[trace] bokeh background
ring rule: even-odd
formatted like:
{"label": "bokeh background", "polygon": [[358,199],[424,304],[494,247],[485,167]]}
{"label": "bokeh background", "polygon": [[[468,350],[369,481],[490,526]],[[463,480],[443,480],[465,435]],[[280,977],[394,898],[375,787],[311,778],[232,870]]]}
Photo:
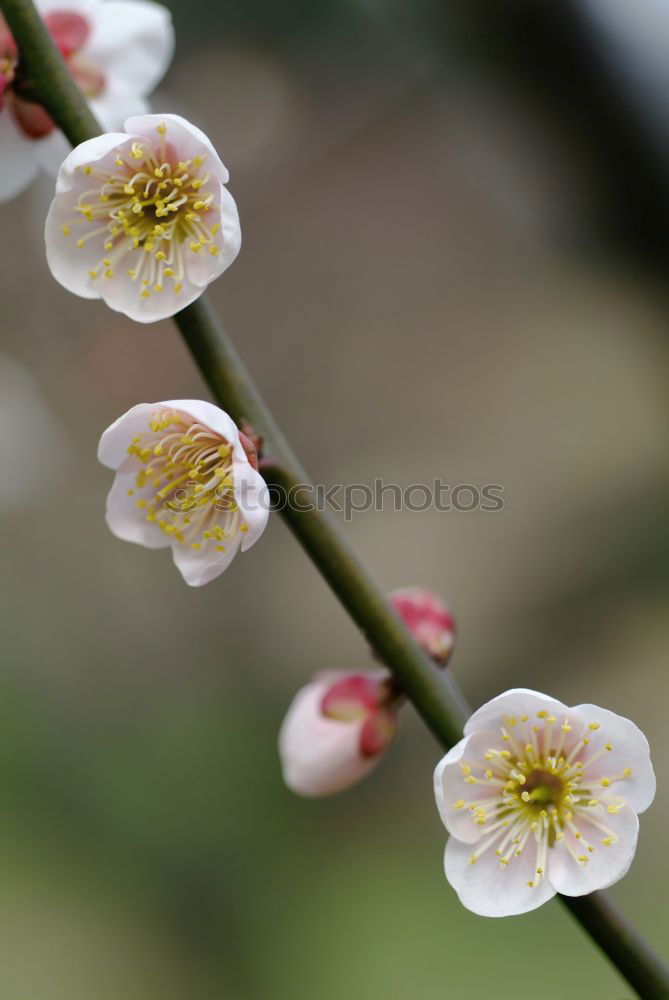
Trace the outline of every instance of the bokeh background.
{"label": "bokeh background", "polygon": [[[669,534],[667,523],[667,413],[669,205],[669,20],[662,0],[347,0],[171,1],[178,43],[176,60],[153,104],[188,116],[206,129],[229,167],[244,229],[244,252],[210,294],[294,444],[318,482],[502,483],[504,512],[359,513],[347,530],[388,588],[423,582],[447,596],[461,628],[452,668],[474,705],[513,685],[539,687],[570,704],[591,700],[633,717],[649,736],[659,777],[657,803],[643,819],[639,850],[629,877],[612,892],[654,944],[666,950]],[[371,665],[365,644],[277,517],[259,545],[203,591],[186,589],[165,552],[153,553],[114,540],[102,520],[110,475],[94,460],[99,433],[132,403],[206,393],[171,324],[143,327],[60,289],[47,271],[39,240],[51,187],[46,179],[3,208],[0,404],[1,632],[0,717],[0,925],[3,999],[252,1000],[516,997],[519,988],[539,990],[544,1000],[628,999],[632,993],[556,902],[524,917],[489,922],[463,911],[441,874],[444,837],[430,789],[438,748],[409,707],[392,754],[365,784],[331,801],[301,802],[282,786],[276,751],[277,728],[296,689],[317,669]]]}

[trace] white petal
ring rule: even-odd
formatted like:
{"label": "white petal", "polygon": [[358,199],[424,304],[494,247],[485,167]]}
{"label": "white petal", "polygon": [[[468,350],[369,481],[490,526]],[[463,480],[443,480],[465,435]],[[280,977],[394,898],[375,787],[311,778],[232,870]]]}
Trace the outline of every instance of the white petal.
{"label": "white petal", "polygon": [[94,114],[105,130],[116,131],[122,128],[124,122],[130,116],[146,114],[150,110],[148,101],[136,93],[127,91],[125,87],[112,84],[96,97],[89,100],[89,104]]}
{"label": "white petal", "polygon": [[152,404],[146,403],[141,403],[136,405],[120,417],[105,430],[100,439],[98,447],[98,460],[108,468],[117,469],[128,457],[127,449],[135,435],[149,432],[149,423],[152,413],[166,405],[159,403]]}
{"label": "white petal", "polygon": [[82,175],[76,172],[79,166],[92,165],[100,161],[130,140],[129,136],[120,132],[110,132],[85,141],[74,148],[63,162],[59,171],[56,184],[56,195],[71,191],[75,184],[82,179]]}
{"label": "white petal", "polygon": [[96,6],[91,16],[91,34],[82,50],[82,54],[100,68],[111,81],[121,80],[127,88],[143,97],[151,92],[164,75],[171,60],[174,49],[174,33],[170,12],[161,5],[143,0],[108,0]]}
{"label": "white petal", "polygon": [[196,253],[185,250],[186,271],[189,279],[195,285],[203,287],[222,274],[236,258],[241,247],[241,231],[238,213],[235,201],[226,186],[220,185],[220,212],[215,214],[212,212],[202,213],[207,225],[217,224],[220,228],[215,238],[219,251],[218,255],[214,257],[205,250]]}
{"label": "white petal", "polygon": [[189,586],[196,587],[202,586],[214,579],[225,571],[239,550],[240,546],[240,538],[239,534],[225,544],[225,552],[216,551],[214,546],[206,545],[200,550],[192,550],[188,544],[175,542],[171,545],[174,564],[179,570],[184,580]]}
{"label": "white petal", "polygon": [[[444,865],[447,879],[466,908],[481,916],[498,917],[520,914],[536,909],[555,895],[556,890],[545,878],[538,881],[535,871],[535,851],[525,849],[520,858],[513,858],[507,866],[501,865],[491,848],[480,857],[475,864],[471,864],[472,846],[451,837],[446,846]],[[527,885],[531,880],[536,884],[532,888]]]}
{"label": "white petal", "polygon": [[38,172],[38,162],[34,147],[35,141],[29,139],[22,134],[9,109],[6,107],[0,114],[0,202],[5,202],[16,196],[30,184]]}
{"label": "white petal", "polygon": [[504,719],[509,716],[519,717],[526,713],[532,720],[536,718],[537,711],[546,711],[559,717],[568,715],[570,710],[560,702],[546,695],[529,689],[518,688],[509,690],[486,703],[471,716],[464,727],[464,733],[468,734],[480,729],[497,730],[504,724]]}
{"label": "white petal", "polygon": [[[76,295],[90,299],[100,298],[98,287],[90,277],[89,272],[95,268],[99,261],[99,254],[95,251],[92,240],[82,248],[77,247],[75,231],[72,225],[73,212],[69,206],[64,205],[63,200],[57,198],[52,201],[45,223],[45,238],[47,262],[53,276],[64,288]],[[64,235],[62,225],[71,225],[70,235]]]}
{"label": "white petal", "polygon": [[232,418],[218,406],[207,401],[188,399],[164,401],[153,405],[161,408],[179,411],[191,417],[194,422],[199,422],[221,436],[228,443],[232,445],[235,458],[239,460],[246,459],[239,437],[239,432]]}
{"label": "white petal", "polygon": [[344,722],[322,716],[321,701],[333,681],[333,673],[326,679],[319,679],[304,687],[297,693],[282,724],[279,736],[279,747],[284,779],[289,788],[298,794],[311,797],[333,794],[342,791],[359,780],[373,768],[381,755],[362,757],[359,748],[361,721]]}
{"label": "white petal", "polygon": [[[474,799],[489,798],[492,805],[499,797],[499,786],[484,787],[467,783],[461,769],[463,763],[475,766],[475,776],[481,776],[477,765],[489,766],[483,756],[489,747],[499,744],[498,735],[493,732],[482,731],[468,735],[449,750],[436,767],[434,774],[434,789],[437,806],[441,819],[449,833],[465,843],[472,844],[480,840],[485,834],[485,827],[477,824],[466,804]],[[464,800],[465,806],[456,809],[455,803]]]}
{"label": "white petal", "polygon": [[267,524],[270,508],[270,498],[267,486],[261,475],[246,460],[242,463],[234,461],[232,471],[235,500],[249,529],[242,534],[241,551],[247,551],[258,539],[262,534]]}
{"label": "white petal", "polygon": [[[154,323],[172,316],[183,309],[203,293],[205,287],[195,286],[187,280],[183,280],[181,292],[175,294],[172,282],[166,282],[160,292],[149,289],[150,293],[148,297],[143,297],[139,294],[141,289],[137,281],[132,281],[127,272],[138,261],[131,250],[129,255],[122,259],[114,270],[113,278],[100,277],[95,279],[94,287],[107,306],[113,310],[122,313],[137,323]],[[99,261],[99,255],[95,255],[95,261]]]}
{"label": "white petal", "polygon": [[[635,853],[639,823],[635,813],[629,806],[612,815],[600,806],[585,814],[581,811],[575,817],[575,824],[591,846],[595,848],[591,854],[583,845],[583,839],[577,840],[570,831],[565,831],[565,840],[559,841],[548,851],[547,866],[547,877],[557,892],[571,896],[578,896],[609,886],[624,876],[629,868]],[[587,819],[588,815],[604,824],[616,833],[618,841],[609,846],[604,846],[601,841],[605,834]],[[577,855],[589,857],[587,864],[574,860],[567,847],[568,842]]]}
{"label": "white petal", "polygon": [[59,130],[55,130],[43,138],[34,141],[35,153],[39,166],[52,177],[56,176],[61,165],[70,152],[71,147],[64,135]]}
{"label": "white petal", "polygon": [[[149,500],[155,498],[155,491],[150,484],[139,490],[136,485],[137,463],[132,457],[128,457],[118,470],[107,498],[106,513],[106,521],[113,534],[120,539],[156,549],[165,547],[170,544],[168,538],[155,523],[146,520],[146,510],[136,507],[139,499]],[[127,495],[131,489],[134,495]]]}
{"label": "white petal", "polygon": [[143,138],[155,143],[157,136],[156,128],[160,123],[167,126],[165,141],[173,145],[178,151],[179,157],[183,160],[206,154],[207,158],[205,165],[206,171],[223,183],[227,183],[229,177],[227,169],[221,161],[209,138],[197,127],[178,115],[166,113],[129,117],[125,123],[125,131],[139,138]]}
{"label": "white petal", "polygon": [[[600,778],[621,774],[625,768],[631,768],[631,777],[612,783],[608,789],[610,793],[623,796],[631,808],[637,813],[645,811],[653,801],[656,789],[656,780],[650,758],[650,751],[647,739],[640,729],[629,719],[595,705],[583,704],[572,709],[587,723],[599,723],[599,729],[587,733],[590,740],[587,755],[580,755],[585,765],[583,775],[589,779],[596,775]],[[587,761],[609,742],[614,749],[607,751],[589,768]]]}

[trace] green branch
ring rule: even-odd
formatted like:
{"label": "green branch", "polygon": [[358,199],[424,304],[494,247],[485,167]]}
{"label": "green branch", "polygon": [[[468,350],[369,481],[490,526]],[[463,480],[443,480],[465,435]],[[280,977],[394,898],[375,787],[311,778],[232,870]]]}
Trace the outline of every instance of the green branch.
{"label": "green branch", "polygon": [[[336,522],[324,513],[288,505],[281,512],[289,527],[375,651],[395,675],[404,692],[443,747],[450,747],[461,738],[463,724],[470,711],[451,673],[438,671],[390,608],[384,592],[362,562]],[[246,420],[265,440],[269,458],[262,470],[267,483],[287,493],[309,484],[309,480],[204,296],[173,317],[215,399],[239,423]],[[0,6],[21,52],[23,75],[73,146],[95,136],[102,131],[66,69],[31,0],[0,0]],[[669,1000],[669,970],[600,891],[581,898],[560,898],[644,1000]]]}

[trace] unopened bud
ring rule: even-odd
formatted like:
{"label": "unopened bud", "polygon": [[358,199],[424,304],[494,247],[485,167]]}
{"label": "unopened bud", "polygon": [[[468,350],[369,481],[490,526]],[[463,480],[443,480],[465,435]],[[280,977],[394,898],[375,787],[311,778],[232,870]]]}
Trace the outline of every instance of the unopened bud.
{"label": "unopened bud", "polygon": [[279,736],[279,747],[284,779],[289,788],[298,794],[311,797],[326,796],[346,789],[361,779],[373,768],[389,745],[397,729],[397,715],[387,674],[380,672],[372,674],[340,672],[330,672],[316,677],[297,693],[285,717]]}
{"label": "unopened bud", "polygon": [[395,590],[389,594],[390,602],[418,643],[437,664],[444,665],[447,661],[453,648],[455,637],[455,622],[449,607],[433,592],[423,587],[408,587]]}

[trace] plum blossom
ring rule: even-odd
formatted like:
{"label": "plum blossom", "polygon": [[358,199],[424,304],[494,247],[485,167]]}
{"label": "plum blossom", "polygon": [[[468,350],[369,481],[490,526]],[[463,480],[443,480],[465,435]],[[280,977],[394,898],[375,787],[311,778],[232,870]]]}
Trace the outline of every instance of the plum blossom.
{"label": "plum blossom", "polygon": [[284,779],[288,787],[299,795],[310,797],[326,796],[346,789],[364,777],[378,762],[392,740],[397,727],[397,713],[393,703],[393,692],[386,672],[366,673],[330,671],[318,675],[297,693],[284,719],[279,736],[279,747]]}
{"label": "plum blossom", "polygon": [[[170,13],[165,7],[150,0],[37,0],[37,7],[72,76],[105,129],[118,129],[129,115],[148,112],[147,97],[164,75],[173,55],[174,35]],[[4,19],[0,15],[0,149],[3,157],[0,175],[0,202],[14,197],[29,185],[42,167],[54,176],[70,147],[45,109],[31,99],[17,46]]]}
{"label": "plum blossom", "polygon": [[432,659],[440,665],[445,665],[452,651],[455,639],[455,621],[449,608],[437,594],[427,588],[421,587],[404,587],[389,593],[390,602],[418,643]]}
{"label": "plum blossom", "polygon": [[639,824],[637,816],[653,802],[656,784],[645,736],[631,721],[590,703],[571,708],[546,695],[526,689],[513,689],[490,701],[473,714],[464,728],[465,737],[445,755],[435,770],[434,783],[438,811],[450,835],[445,854],[445,875],[467,909],[484,916],[505,916],[531,911],[558,893],[576,897],[613,884],[627,873],[635,852]]}
{"label": "plum blossom", "polygon": [[133,407],[102,434],[97,455],[101,463],[117,472],[107,500],[107,523],[114,536],[152,548],[171,547],[174,562],[188,585],[200,587],[223,572],[239,550],[246,551],[257,541],[266,526],[269,509],[268,489],[258,471],[254,446],[237,429],[230,416],[211,403],[194,400],[174,400],[152,404],[142,403]]}
{"label": "plum blossom", "polygon": [[236,204],[225,186],[229,174],[206,135],[180,116],[165,114],[128,118],[124,133],[109,133],[82,143],[64,160],[58,175],[55,197],[47,217],[45,233],[48,264],[54,276],[66,289],[84,298],[102,298],[108,306],[146,324],[175,314],[201,295],[207,285],[230,265],[240,249],[241,237]]}

